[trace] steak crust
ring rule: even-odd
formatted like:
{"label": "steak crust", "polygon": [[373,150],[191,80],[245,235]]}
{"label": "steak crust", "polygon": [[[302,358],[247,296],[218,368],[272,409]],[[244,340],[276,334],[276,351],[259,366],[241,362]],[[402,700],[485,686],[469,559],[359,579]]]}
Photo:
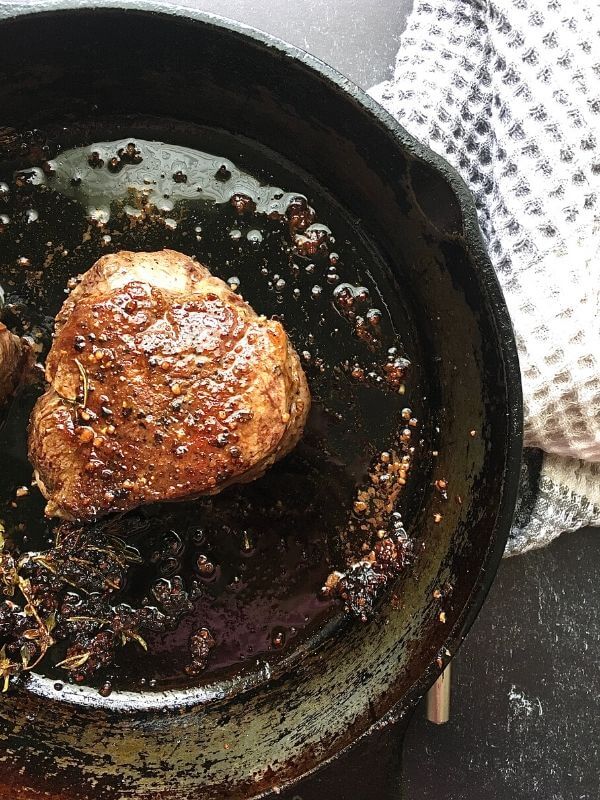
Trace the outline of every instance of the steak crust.
{"label": "steak crust", "polygon": [[252,481],[293,448],[302,434],[311,399],[300,361],[280,323],[258,315],[242,298],[195,260],[178,252],[166,250],[152,253],[124,251],[99,258],[68,297],[56,319],[55,338],[46,363],[47,392],[36,402],[29,423],[29,454],[39,487],[47,500],[46,515],[84,521],[158,501],[179,500],[218,492],[230,484]]}

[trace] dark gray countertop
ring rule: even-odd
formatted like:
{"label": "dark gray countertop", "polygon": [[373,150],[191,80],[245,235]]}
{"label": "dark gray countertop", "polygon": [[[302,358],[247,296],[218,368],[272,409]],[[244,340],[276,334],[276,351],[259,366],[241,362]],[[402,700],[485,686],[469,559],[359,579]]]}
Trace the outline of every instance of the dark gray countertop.
{"label": "dark gray countertop", "polygon": [[431,726],[417,710],[405,742],[405,773],[408,800],[439,798],[446,800],[480,800],[486,795],[492,800],[596,800],[600,795],[600,619],[597,587],[600,570],[600,532],[590,529],[558,538],[550,547],[504,561],[481,613],[455,660],[452,718],[448,726]]}
{"label": "dark gray countertop", "polygon": [[[494,800],[596,800],[600,795],[600,623],[596,581],[600,571],[600,550],[597,531],[586,531],[561,538],[547,549],[504,561],[484,609],[455,661],[452,719],[448,725],[436,728],[425,720],[423,708],[416,710],[405,741],[404,788],[408,800],[479,800],[486,796]],[[187,4],[253,25],[314,53],[365,88],[389,76],[411,0],[273,0],[259,4],[254,0],[188,0]],[[353,795],[341,787],[338,800],[350,800]]]}

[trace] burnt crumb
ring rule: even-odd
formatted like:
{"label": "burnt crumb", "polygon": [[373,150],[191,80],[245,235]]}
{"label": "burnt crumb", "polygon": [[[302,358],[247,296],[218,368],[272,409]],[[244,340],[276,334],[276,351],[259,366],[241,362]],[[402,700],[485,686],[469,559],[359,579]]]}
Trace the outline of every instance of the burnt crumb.
{"label": "burnt crumb", "polygon": [[272,646],[276,649],[280,649],[285,646],[286,636],[286,632],[282,629],[277,629],[272,633],[271,640]]}
{"label": "burnt crumb", "polygon": [[114,633],[110,631],[102,631],[91,637],[84,637],[79,641],[68,648],[66,658],[59,665],[70,671],[74,680],[79,683],[90,677],[101,668],[109,666],[113,662],[116,648],[116,638]]}
{"label": "burnt crumb", "polygon": [[388,577],[375,569],[372,565],[366,562],[359,562],[350,569],[337,583],[334,590],[335,594],[343,603],[346,612],[358,617],[361,621],[366,622],[373,610],[374,604],[380,592],[387,585]]}
{"label": "burnt crumb", "polygon": [[193,606],[185,589],[181,577],[177,576],[171,580],[163,579],[158,580],[152,588],[152,593],[162,611],[168,616],[177,618],[192,610]]}
{"label": "burnt crumb", "polygon": [[299,196],[292,199],[288,205],[286,212],[290,233],[290,235],[305,231],[315,220],[315,212],[308,204],[306,198]]}
{"label": "burnt crumb", "polygon": [[44,553],[36,554],[22,564],[22,573],[30,579],[35,592],[38,587],[43,587],[52,581],[55,589],[61,584],[76,586],[82,591],[110,594],[121,589],[124,585],[128,566],[141,560],[139,552],[121,540],[108,537],[104,543],[98,542],[93,527],[90,531],[69,524],[63,524],[57,533],[54,547]]}
{"label": "burnt crumb", "polygon": [[22,637],[26,630],[30,628],[30,623],[23,611],[18,605],[9,600],[4,599],[0,605],[0,636],[4,639],[12,636],[19,640]]}
{"label": "burnt crumb", "polygon": [[401,514],[396,510],[398,498],[406,482],[411,465],[412,455],[409,445],[400,433],[395,447],[380,453],[372,465],[369,476],[369,483],[357,491],[348,528],[344,535],[346,550],[346,572],[331,572],[322,590],[322,596],[337,598],[343,602],[346,612],[355,615],[365,622],[378,598],[391,581],[403,571],[412,560],[413,546],[403,526]]}
{"label": "burnt crumb", "polygon": [[406,359],[393,355],[389,355],[387,363],[384,366],[384,373],[387,381],[392,387],[397,387],[403,382],[411,363]]}
{"label": "burnt crumb", "polygon": [[448,499],[448,491],[447,493],[448,485],[448,480],[442,478],[435,481],[434,484],[435,487],[445,501]]}
{"label": "burnt crumb", "polygon": [[172,177],[175,183],[187,183],[188,179],[188,177],[185,173],[180,170],[179,170],[173,174]]}
{"label": "burnt crumb", "polygon": [[227,169],[226,165],[222,164],[219,168],[215,174],[215,179],[220,182],[227,182],[231,177],[231,172]]}
{"label": "burnt crumb", "polygon": [[256,210],[256,204],[252,198],[244,194],[236,193],[231,198],[230,203],[238,214],[243,214],[253,212]]}
{"label": "burnt crumb", "polygon": [[311,225],[305,229],[303,233],[296,233],[294,237],[295,248],[298,255],[307,258],[319,255],[327,255],[330,232],[325,226],[315,225]]}
{"label": "burnt crumb", "polygon": [[401,573],[411,560],[412,550],[410,541],[406,537],[402,527],[400,531],[389,535],[380,530],[381,535],[372,550],[366,545],[367,554],[365,558],[351,565],[346,573],[334,572],[329,575],[321,593],[326,597],[336,597],[342,601],[346,612],[358,617],[364,622],[369,618],[375,603],[385,588],[394,577]]}
{"label": "burnt crumb", "polygon": [[56,169],[54,165],[53,165],[51,161],[44,161],[41,165],[42,170],[47,177],[53,177],[56,173]]}
{"label": "burnt crumb", "polygon": [[137,147],[134,142],[129,142],[125,148],[118,149],[117,155],[122,164],[122,165],[127,164],[136,165],[142,163],[143,159],[141,152]]}
{"label": "burnt crumb", "polygon": [[201,673],[206,667],[210,653],[216,644],[215,640],[210,631],[206,628],[202,628],[191,636],[189,646],[192,659],[191,664],[185,667],[186,673],[191,676],[195,676]]}
{"label": "burnt crumb", "polygon": [[387,575],[392,575],[397,572],[401,571],[408,561],[408,551],[405,543],[398,540],[395,541],[391,536],[387,536],[377,542],[374,549],[376,565]]}
{"label": "burnt crumb", "polygon": [[91,168],[96,169],[101,169],[104,165],[104,161],[101,157],[99,151],[93,151],[88,157],[88,164]]}
{"label": "burnt crumb", "polygon": [[108,171],[115,174],[121,171],[125,164],[117,155],[108,160],[107,167]]}
{"label": "burnt crumb", "polygon": [[[0,591],[5,597],[0,602],[0,688],[7,689],[12,679],[37,665],[54,645],[63,643],[67,655],[55,665],[66,670],[74,682],[83,682],[113,666],[118,649],[128,644],[147,650],[146,633],[163,633],[176,628],[182,616],[192,610],[191,593],[196,598],[202,593],[199,587],[188,593],[179,575],[154,581],[151,590],[152,601],[146,600],[137,607],[118,601],[119,594],[125,588],[130,570],[138,566],[155,564],[159,574],[171,576],[179,567],[185,544],[175,532],[162,533],[159,539],[147,534],[148,523],[141,517],[131,519],[129,526],[131,535],[144,534],[143,542],[150,548],[158,547],[150,558],[111,532],[111,524],[97,524],[84,528],[68,523],[59,526],[53,547],[45,552],[14,554],[2,537],[0,552]],[[206,659],[199,644],[193,654],[193,668],[199,672]],[[205,647],[215,644],[203,639]]]}

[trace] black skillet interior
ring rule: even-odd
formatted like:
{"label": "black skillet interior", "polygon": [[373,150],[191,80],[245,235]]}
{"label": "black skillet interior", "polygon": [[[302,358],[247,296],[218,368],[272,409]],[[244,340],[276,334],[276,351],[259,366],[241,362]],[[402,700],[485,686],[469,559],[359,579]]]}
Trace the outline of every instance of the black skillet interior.
{"label": "black skillet interior", "polygon": [[[90,144],[101,130],[107,137],[132,136],[209,149],[234,160],[256,142],[296,168],[294,190],[314,180],[328,213],[348,226],[370,256],[374,285],[395,287],[384,291],[405,350],[418,365],[408,392],[422,419],[424,444],[404,511],[411,532],[423,546],[401,588],[401,603],[389,596],[368,625],[333,626],[301,644],[297,660],[270,673],[264,662],[244,673],[219,675],[207,686],[144,696],[119,691],[104,701],[91,691],[66,690],[59,701],[42,680],[0,707],[1,735],[6,747],[0,759],[2,781],[20,798],[43,786],[49,797],[110,798],[132,792],[136,797],[184,797],[251,796],[296,778],[341,751],[387,712],[401,713],[434,676],[432,664],[445,646],[452,654],[483,599],[504,544],[513,510],[520,453],[520,391],[514,343],[502,297],[482,248],[470,198],[453,172],[324,66],[263,36],[188,12],[183,16],[104,8],[59,11],[4,21],[0,27],[0,125],[15,129],[26,140],[22,153],[14,153],[14,132],[6,134],[10,159],[27,157],[28,129],[59,130],[74,143]],[[448,477],[452,501],[442,507],[431,481]],[[432,591],[447,582],[454,589],[441,606]],[[261,288],[248,286],[249,299],[259,308]],[[372,436],[376,419],[366,429]]]}

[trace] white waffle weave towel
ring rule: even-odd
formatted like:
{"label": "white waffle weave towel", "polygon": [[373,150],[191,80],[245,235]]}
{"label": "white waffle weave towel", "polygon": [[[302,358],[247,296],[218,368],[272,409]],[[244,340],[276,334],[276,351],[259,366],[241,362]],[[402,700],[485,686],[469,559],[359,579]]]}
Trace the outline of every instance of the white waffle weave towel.
{"label": "white waffle weave towel", "polygon": [[600,521],[600,1],[594,0],[417,0],[402,38],[393,78],[370,91],[415,137],[428,144],[459,170],[475,197],[481,227],[509,307],[518,341],[524,390],[526,446],[545,452],[526,451],[521,500],[507,553],[521,552],[546,543],[561,532]]}

